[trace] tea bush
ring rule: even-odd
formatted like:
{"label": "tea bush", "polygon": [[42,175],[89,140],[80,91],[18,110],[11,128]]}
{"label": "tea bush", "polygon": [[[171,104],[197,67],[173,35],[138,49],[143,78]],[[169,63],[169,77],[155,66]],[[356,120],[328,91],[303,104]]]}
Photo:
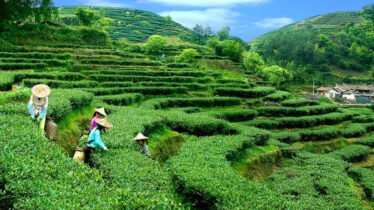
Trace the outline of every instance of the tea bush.
{"label": "tea bush", "polygon": [[267,129],[282,128],[305,128],[314,126],[319,125],[331,125],[336,124],[340,122],[352,119],[353,115],[348,113],[342,113],[335,112],[321,115],[312,116],[292,117],[286,117],[271,119],[262,119],[260,120],[256,119],[244,124],[248,125]]}
{"label": "tea bush", "polygon": [[273,101],[274,101],[278,102],[286,99],[290,97],[291,97],[291,93],[290,93],[286,91],[278,91],[276,92],[266,96],[265,98],[264,96],[264,100]]}
{"label": "tea bush", "polygon": [[3,70],[10,70],[27,69],[39,69],[47,67],[47,64],[45,63],[0,63],[0,69]]}
{"label": "tea bush", "polygon": [[371,135],[365,138],[358,141],[357,143],[360,144],[372,147],[374,147],[374,134],[371,134]]}
{"label": "tea bush", "polygon": [[[125,195],[127,188],[121,189],[112,189],[97,170],[93,170],[84,165],[78,164],[61,152],[57,146],[46,139],[42,136],[37,126],[31,119],[21,115],[12,115],[2,114],[0,117],[0,147],[1,151],[0,155],[1,167],[0,165],[1,188],[6,190],[2,191],[2,195],[0,198],[0,207],[5,208],[28,209],[46,209],[50,208],[63,209],[88,208],[119,208],[123,205],[118,202],[121,195]],[[129,193],[127,196],[133,196]]]}
{"label": "tea bush", "polygon": [[57,59],[64,60],[69,59],[71,58],[71,54],[65,53],[57,53],[59,54],[53,53],[40,53],[34,52],[28,53],[24,53],[16,52],[18,53],[4,52],[0,52],[0,58],[29,58],[48,59]]}
{"label": "tea bush", "polygon": [[275,88],[271,87],[255,87],[251,89],[227,88],[219,88],[215,89],[215,93],[221,96],[231,96],[247,98],[256,98],[265,96],[271,94],[275,92]]}
{"label": "tea bush", "polygon": [[370,147],[362,145],[349,145],[351,146],[347,146],[339,150],[329,153],[330,156],[344,160],[344,161],[355,162],[363,160],[370,152]]}
{"label": "tea bush", "polygon": [[257,112],[254,110],[240,110],[236,111],[214,111],[208,112],[206,113],[217,118],[226,120],[230,122],[234,122],[247,121],[253,119],[255,116],[256,118]]}
{"label": "tea bush", "polygon": [[274,193],[265,186],[252,182],[241,176],[231,168],[230,163],[226,158],[234,156],[243,150],[253,145],[253,139],[238,135],[240,136],[215,136],[203,138],[198,141],[187,142],[181,149],[178,154],[170,159],[167,165],[177,188],[183,194],[189,197],[191,202],[217,209],[234,209],[243,207],[253,209],[261,208],[268,209],[276,209],[288,207],[296,209],[296,205],[291,205],[285,200],[281,194]]}
{"label": "tea bush", "polygon": [[276,133],[272,134],[272,138],[279,140],[281,142],[287,143],[289,144],[293,143],[298,142],[302,139],[301,138],[300,134],[299,134],[295,132],[278,132],[280,133]]}
{"label": "tea bush", "polygon": [[144,95],[164,95],[173,94],[186,93],[188,89],[184,87],[126,87],[122,88],[99,88],[87,89],[87,91],[92,93],[97,96],[104,95],[115,95],[125,93],[140,93]]}
{"label": "tea bush", "polygon": [[137,70],[125,70],[127,71],[119,70],[115,70],[117,71],[111,70],[101,70],[100,69],[99,74],[110,75],[129,75],[148,76],[187,76],[198,77],[202,77],[207,75],[205,72],[201,71],[159,71],[155,70],[151,71]]}
{"label": "tea bush", "polygon": [[117,105],[124,106],[129,105],[135,103],[139,101],[143,98],[143,95],[138,93],[133,93],[135,94],[126,94],[107,96],[95,97],[110,105]]}
{"label": "tea bush", "polygon": [[75,81],[73,82],[56,80],[40,79],[25,79],[22,81],[25,86],[29,87],[33,87],[34,85],[41,84],[45,84],[49,86],[51,88],[60,88],[64,89],[73,88],[90,88],[99,87],[99,83],[94,81]]}
{"label": "tea bush", "polygon": [[54,74],[46,73],[18,73],[18,72],[14,74],[14,82],[20,82],[24,79],[45,79],[54,80],[73,81],[79,81],[84,79],[85,77],[84,75],[77,73],[52,73]]}
{"label": "tea bush", "polygon": [[303,98],[292,98],[294,99],[290,99],[282,101],[281,104],[282,106],[293,107],[310,106],[319,105],[320,103],[318,101],[305,99]]}
{"label": "tea bush", "polygon": [[79,61],[83,64],[90,64],[109,65],[123,65],[128,66],[132,65],[139,66],[161,66],[162,64],[162,63],[157,61],[141,60],[122,60],[104,59],[84,59]]}
{"label": "tea bush", "polygon": [[342,132],[338,129],[333,127],[329,128],[327,128],[315,130],[307,130],[299,131],[298,134],[299,134],[301,138],[300,140],[303,141],[312,141],[329,140],[340,136]]}
{"label": "tea bush", "polygon": [[287,160],[287,165],[270,176],[265,181],[269,187],[289,202],[288,205],[295,204],[300,206],[295,209],[334,209],[338,208],[349,209],[358,209],[362,208],[361,199],[349,182],[349,180],[345,170],[347,168],[348,164],[342,161],[330,157],[326,155],[317,155],[305,152],[297,152],[295,157],[288,161]]}
{"label": "tea bush", "polygon": [[156,82],[172,82],[191,83],[207,83],[211,81],[212,80],[208,77],[203,77],[199,78],[199,77],[178,76],[167,76],[163,77],[159,76],[134,76],[108,75],[97,75],[95,74],[88,77],[92,80],[93,80],[101,82],[105,82],[112,81],[110,82],[118,81],[145,82],[145,81]]}
{"label": "tea bush", "polygon": [[366,134],[366,127],[364,125],[357,123],[353,123],[355,124],[349,124],[346,128],[342,129],[342,136],[346,138],[350,138],[362,136],[365,132]]}
{"label": "tea bush", "polygon": [[353,177],[360,185],[363,188],[366,195],[369,200],[372,201],[374,200],[374,174],[373,170],[364,168],[356,167],[350,167],[348,170],[348,172],[349,176]]}
{"label": "tea bush", "polygon": [[281,107],[269,106],[258,109],[261,115],[268,116],[280,117],[285,116],[294,116],[315,115],[319,115],[338,111],[338,107],[335,105],[319,105],[317,106],[311,106],[294,108],[286,107]]}
{"label": "tea bush", "polygon": [[[57,122],[61,120],[67,116],[72,110],[82,108],[88,106],[92,103],[93,97],[93,95],[89,93],[79,90],[66,90],[52,89],[49,98],[49,105],[47,113],[48,118],[49,117],[53,117],[55,120]],[[26,106],[25,104],[25,108],[26,110]]]}
{"label": "tea bush", "polygon": [[148,100],[145,102],[140,106],[141,108],[150,109],[159,109],[171,107],[187,107],[191,106],[204,107],[225,106],[229,106],[238,105],[242,102],[240,98],[230,97],[205,97],[203,98],[161,98]]}

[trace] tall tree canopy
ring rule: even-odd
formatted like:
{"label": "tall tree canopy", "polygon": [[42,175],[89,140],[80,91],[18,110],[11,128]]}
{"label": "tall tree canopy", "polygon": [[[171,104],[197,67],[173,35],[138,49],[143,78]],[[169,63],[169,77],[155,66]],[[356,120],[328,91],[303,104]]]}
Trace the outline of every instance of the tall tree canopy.
{"label": "tall tree canopy", "polygon": [[52,0],[0,0],[0,22],[23,21],[29,19],[38,22],[49,20],[52,18],[53,14],[57,14],[57,8],[54,8]]}

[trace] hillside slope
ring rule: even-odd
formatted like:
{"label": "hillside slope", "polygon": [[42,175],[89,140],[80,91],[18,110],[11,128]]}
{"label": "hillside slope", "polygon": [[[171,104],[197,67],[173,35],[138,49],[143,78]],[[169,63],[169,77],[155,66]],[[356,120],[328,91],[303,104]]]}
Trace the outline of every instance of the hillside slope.
{"label": "hillside slope", "polygon": [[374,81],[370,77],[373,64],[373,36],[374,26],[372,21],[362,18],[359,12],[338,12],[313,17],[284,27],[280,29],[270,32],[251,41],[252,49],[257,52],[270,64],[276,64],[285,67],[293,72],[297,83],[301,84],[310,83],[308,79],[317,78],[317,83],[326,85],[341,82],[370,83]]}
{"label": "hillside slope", "polygon": [[[177,36],[183,40],[188,40],[192,32],[191,30],[173,21],[161,16],[155,14],[150,12],[139,10],[124,8],[98,7],[89,7],[95,10],[99,10],[103,8],[105,12],[104,16],[112,18],[116,21],[113,26],[109,31],[110,37],[115,40],[117,40],[121,38],[125,38],[132,42],[143,42],[147,40],[149,36],[156,34],[164,36]],[[62,21],[69,25],[79,25],[78,20],[74,14],[77,7],[75,6],[67,6],[59,8],[59,13]]]}
{"label": "hillside slope", "polygon": [[259,44],[265,41],[273,36],[276,36],[286,32],[303,31],[303,30],[307,31],[311,31],[315,33],[320,33],[329,34],[339,32],[345,29],[347,24],[356,24],[364,22],[360,17],[359,12],[338,12],[336,13],[329,13],[324,15],[320,15],[313,17],[288,25],[276,30],[270,32],[256,38],[250,41],[253,44]]}

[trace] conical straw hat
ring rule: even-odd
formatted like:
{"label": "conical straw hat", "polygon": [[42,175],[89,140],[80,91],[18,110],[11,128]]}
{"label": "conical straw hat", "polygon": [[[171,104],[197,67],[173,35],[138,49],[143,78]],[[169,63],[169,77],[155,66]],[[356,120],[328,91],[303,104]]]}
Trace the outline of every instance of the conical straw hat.
{"label": "conical straw hat", "polygon": [[32,94],[40,98],[43,98],[49,96],[50,92],[50,88],[46,85],[42,84],[37,84],[39,85],[35,85],[32,89]]}
{"label": "conical straw hat", "polygon": [[103,108],[95,109],[94,110],[104,116],[108,116],[107,115],[104,108],[102,107]]}
{"label": "conical straw hat", "polygon": [[111,124],[106,118],[102,119],[96,119],[95,121],[98,125],[108,128],[113,128],[112,122]]}
{"label": "conical straw hat", "polygon": [[149,138],[145,136],[141,133],[138,133],[136,137],[131,140],[135,140],[134,141],[140,140],[144,140],[149,139]]}

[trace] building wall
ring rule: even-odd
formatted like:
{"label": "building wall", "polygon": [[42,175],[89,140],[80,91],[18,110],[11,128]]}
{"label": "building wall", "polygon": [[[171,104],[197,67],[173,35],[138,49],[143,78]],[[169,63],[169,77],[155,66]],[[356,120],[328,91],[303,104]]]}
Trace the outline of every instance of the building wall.
{"label": "building wall", "polygon": [[356,103],[365,104],[371,104],[371,97],[369,96],[357,96],[355,101]]}

